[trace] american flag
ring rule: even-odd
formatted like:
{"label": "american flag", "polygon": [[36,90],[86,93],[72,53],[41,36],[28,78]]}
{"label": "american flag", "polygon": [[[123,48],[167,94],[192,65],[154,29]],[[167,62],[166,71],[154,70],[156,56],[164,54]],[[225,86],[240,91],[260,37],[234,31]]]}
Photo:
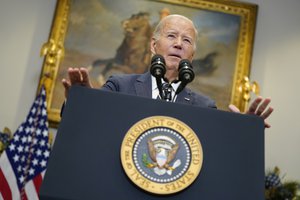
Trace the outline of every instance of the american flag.
{"label": "american flag", "polygon": [[9,200],[27,200],[25,199],[32,200],[39,199],[38,192],[41,185],[46,168],[48,159],[50,154],[50,146],[48,142],[48,124],[47,117],[46,94],[44,87],[42,87],[31,108],[25,122],[20,125],[6,149],[2,154],[0,158],[0,199]]}

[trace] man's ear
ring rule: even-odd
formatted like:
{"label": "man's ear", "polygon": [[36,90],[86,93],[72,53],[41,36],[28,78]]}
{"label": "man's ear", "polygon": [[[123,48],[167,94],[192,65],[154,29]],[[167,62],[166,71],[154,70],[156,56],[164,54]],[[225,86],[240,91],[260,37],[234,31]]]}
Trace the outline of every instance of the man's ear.
{"label": "man's ear", "polygon": [[190,62],[192,62],[194,58],[195,52],[194,50],[193,53],[190,59]]}
{"label": "man's ear", "polygon": [[156,54],[155,48],[156,46],[156,42],[155,38],[152,37],[150,47],[151,45],[151,49],[150,49],[152,54]]}

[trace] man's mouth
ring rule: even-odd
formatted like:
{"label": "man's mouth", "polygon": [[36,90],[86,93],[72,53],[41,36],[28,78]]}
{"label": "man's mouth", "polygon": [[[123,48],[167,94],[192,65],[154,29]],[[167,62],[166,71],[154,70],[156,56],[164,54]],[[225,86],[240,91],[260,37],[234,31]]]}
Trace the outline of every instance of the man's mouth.
{"label": "man's mouth", "polygon": [[177,54],[169,54],[169,56],[173,57],[177,57],[177,58],[181,59],[181,56]]}

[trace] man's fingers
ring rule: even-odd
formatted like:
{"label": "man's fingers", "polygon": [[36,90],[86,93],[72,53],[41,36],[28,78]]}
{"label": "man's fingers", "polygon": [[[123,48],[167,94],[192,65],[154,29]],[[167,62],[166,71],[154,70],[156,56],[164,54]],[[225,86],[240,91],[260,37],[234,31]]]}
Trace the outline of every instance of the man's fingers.
{"label": "man's fingers", "polygon": [[270,128],[272,126],[266,122],[264,122],[265,126],[265,128]]}
{"label": "man's fingers", "polygon": [[88,72],[89,71],[85,68],[81,67],[82,68],[70,68],[68,69],[68,73],[71,85],[79,85],[83,86],[92,87],[90,83]]}
{"label": "man's fingers", "polygon": [[65,97],[67,97],[69,88],[73,85],[79,85],[88,87],[92,88],[92,86],[89,79],[88,71],[87,69],[82,67],[83,68],[68,68],[67,72],[70,80],[62,79],[62,83],[65,89]]}
{"label": "man's fingers", "polygon": [[264,100],[259,106],[255,113],[256,115],[260,116],[265,110],[271,101],[269,98],[268,98],[264,99]]}
{"label": "man's fingers", "polygon": [[70,82],[65,79],[62,79],[62,82],[65,89],[69,89],[71,85]]}
{"label": "man's fingers", "polygon": [[231,103],[228,107],[231,112],[240,113],[240,110],[234,105],[232,104]]}
{"label": "man's fingers", "polygon": [[264,119],[268,118],[273,111],[273,109],[274,108],[270,107],[267,109],[268,110],[264,112],[264,113],[260,116]]}
{"label": "man's fingers", "polygon": [[260,117],[264,119],[265,128],[269,128],[271,127],[270,124],[267,123],[266,120],[271,114],[273,112],[273,108],[267,106],[270,104],[271,100],[270,98],[263,99],[262,97],[259,97],[254,100],[254,101],[250,106],[249,111],[248,109],[247,114],[252,114]]}
{"label": "man's fingers", "polygon": [[256,110],[258,106],[261,102],[263,100],[262,97],[257,97],[251,104],[248,111],[247,110],[247,114],[255,114]]}
{"label": "man's fingers", "polygon": [[91,87],[89,77],[88,72],[86,68],[80,68],[81,75],[82,79],[82,84],[86,86]]}
{"label": "man's fingers", "polygon": [[69,68],[68,71],[68,73],[71,84],[72,85],[80,84],[82,79],[81,76],[80,72],[78,68]]}
{"label": "man's fingers", "polygon": [[65,79],[62,79],[62,83],[65,89],[65,98],[67,98],[69,89],[71,87],[71,83]]}

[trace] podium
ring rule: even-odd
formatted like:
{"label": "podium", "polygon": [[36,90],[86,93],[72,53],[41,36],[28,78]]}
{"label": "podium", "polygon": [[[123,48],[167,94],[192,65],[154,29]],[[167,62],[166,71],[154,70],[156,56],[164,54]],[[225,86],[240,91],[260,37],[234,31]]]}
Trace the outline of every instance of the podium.
{"label": "podium", "polygon": [[[72,87],[69,93],[68,101],[63,114],[42,186],[40,192],[40,199],[45,200],[116,199],[140,199],[154,200],[158,199],[179,200],[185,199],[190,200],[217,200],[221,199],[240,200],[264,200],[264,121],[255,116],[244,115],[212,109],[167,102],[122,94],[78,87]],[[132,126],[139,121],[152,116],[164,116],[176,119],[188,125],[197,135],[202,145],[203,159],[201,171],[193,183],[183,190],[174,194],[164,195],[155,194],[145,191],[132,182],[126,174],[122,165],[120,155],[122,143],[125,135]]]}

